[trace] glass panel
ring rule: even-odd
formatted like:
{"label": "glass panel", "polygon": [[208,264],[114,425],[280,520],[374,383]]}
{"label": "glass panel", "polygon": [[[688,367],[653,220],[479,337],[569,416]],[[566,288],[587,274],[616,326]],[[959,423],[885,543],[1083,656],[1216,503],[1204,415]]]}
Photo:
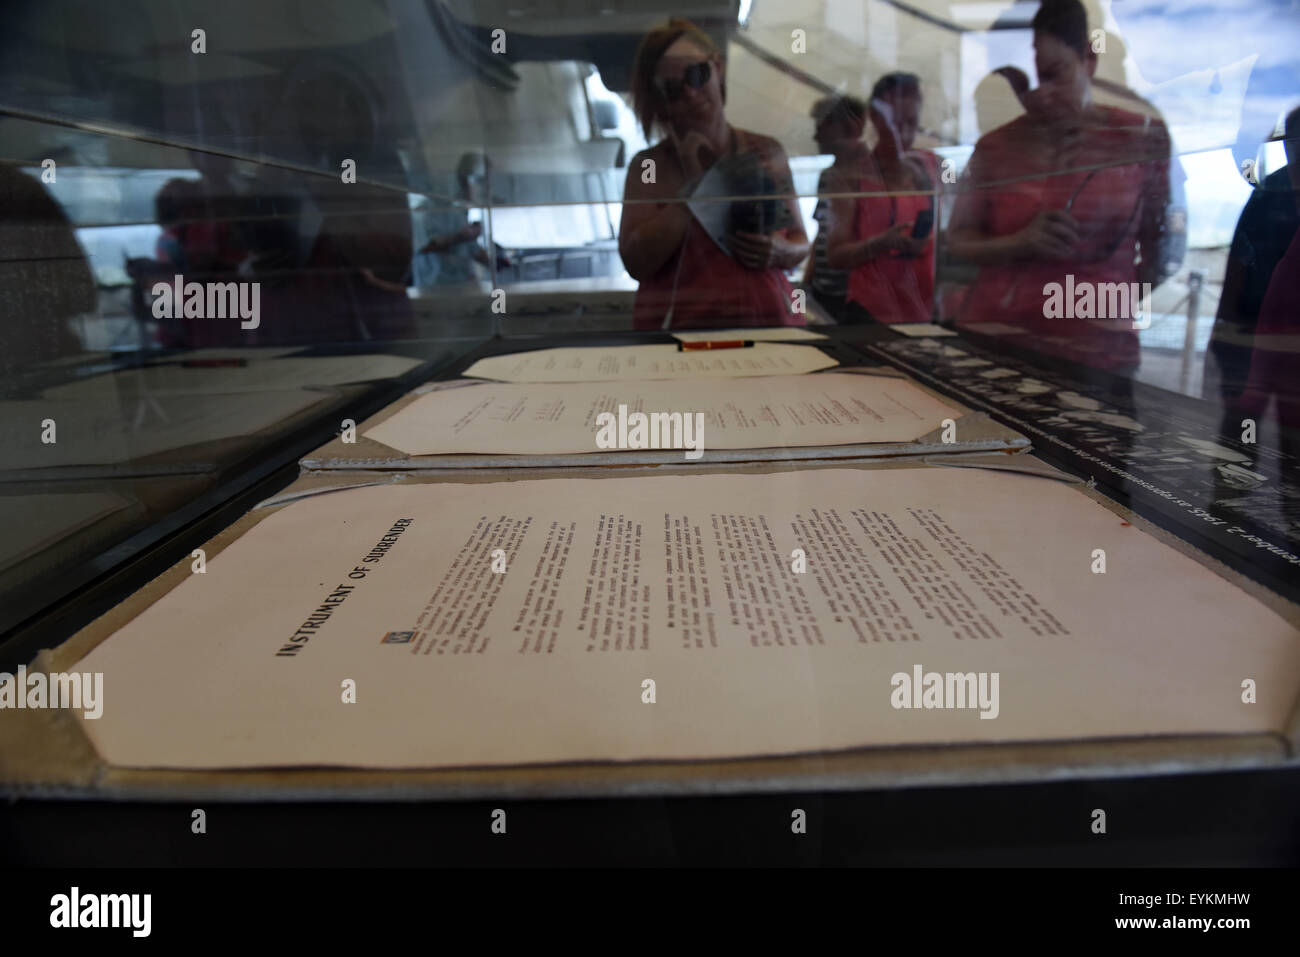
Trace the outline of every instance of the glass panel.
{"label": "glass panel", "polygon": [[[393,0],[207,4],[152,1],[29,0],[10,5],[0,44],[0,286],[5,452],[0,493],[14,544],[0,561],[0,591],[13,596],[37,582],[68,593],[78,579],[57,575],[177,516],[200,495],[228,496],[258,463],[287,463],[342,425],[345,408],[425,379],[492,336],[803,324],[853,328],[896,362],[920,363],[918,347],[891,334],[898,323],[937,322],[956,328],[970,348],[971,390],[1022,421],[1064,431],[1089,454],[1167,478],[1175,493],[1294,542],[1297,490],[1295,109],[1300,103],[1300,25],[1288,0],[1184,5],[1147,0],[1034,3],[978,0],[754,0],[692,3]],[[981,381],[979,361],[1011,373]],[[928,359],[944,382],[961,373]]]}

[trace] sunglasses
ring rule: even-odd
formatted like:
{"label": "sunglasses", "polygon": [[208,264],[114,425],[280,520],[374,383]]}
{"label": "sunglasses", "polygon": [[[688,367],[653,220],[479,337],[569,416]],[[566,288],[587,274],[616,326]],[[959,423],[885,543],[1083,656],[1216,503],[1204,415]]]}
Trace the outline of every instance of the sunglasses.
{"label": "sunglasses", "polygon": [[681,80],[656,78],[654,84],[666,101],[672,102],[681,98],[687,85],[693,89],[698,90],[705,86],[711,78],[711,64],[706,60],[687,67],[683,73]]}

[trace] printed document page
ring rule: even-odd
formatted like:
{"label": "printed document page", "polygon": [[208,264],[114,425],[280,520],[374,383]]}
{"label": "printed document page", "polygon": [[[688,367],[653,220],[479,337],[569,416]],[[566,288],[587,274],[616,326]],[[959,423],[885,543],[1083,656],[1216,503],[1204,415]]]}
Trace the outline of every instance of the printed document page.
{"label": "printed document page", "polygon": [[492,383],[430,392],[363,434],[410,455],[467,453],[566,454],[618,449],[749,449],[911,441],[941,427],[944,419],[957,420],[962,414],[903,378],[829,373],[815,376],[754,377],[735,380],[662,380],[595,383]]}
{"label": "printed document page", "polygon": [[659,344],[545,349],[487,357],[477,361],[465,372],[465,376],[511,382],[603,382],[623,380],[714,378],[803,374],[833,367],[839,362],[813,346],[758,342],[747,348],[679,352],[675,344]]}
{"label": "printed document page", "polygon": [[[916,466],[912,468],[365,487],[308,497],[274,512],[90,653],[75,669],[103,673],[102,717],[81,721],[103,758],[116,766],[185,768],[329,765],[387,768],[490,765],[589,760],[704,759],[923,743],[1015,741],[1278,730],[1295,702],[1300,664],[1300,633],[1248,595],[1061,482],[1003,472]],[[1243,680],[1257,682],[1257,702],[1243,703]]]}

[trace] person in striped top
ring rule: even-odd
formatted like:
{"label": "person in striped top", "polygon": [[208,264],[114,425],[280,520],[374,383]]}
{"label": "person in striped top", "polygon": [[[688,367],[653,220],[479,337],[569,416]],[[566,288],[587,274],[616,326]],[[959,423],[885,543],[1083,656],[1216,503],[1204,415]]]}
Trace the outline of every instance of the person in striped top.
{"label": "person in striped top", "polygon": [[827,255],[827,242],[830,232],[830,215],[832,186],[839,174],[856,164],[867,149],[863,138],[867,109],[865,101],[856,97],[833,94],[816,101],[810,113],[815,123],[814,137],[820,152],[834,156],[834,163],[821,173],[817,187],[818,201],[813,214],[818,230],[804,276],[804,282],[818,302],[837,318],[843,314],[849,281],[849,270],[831,268]]}

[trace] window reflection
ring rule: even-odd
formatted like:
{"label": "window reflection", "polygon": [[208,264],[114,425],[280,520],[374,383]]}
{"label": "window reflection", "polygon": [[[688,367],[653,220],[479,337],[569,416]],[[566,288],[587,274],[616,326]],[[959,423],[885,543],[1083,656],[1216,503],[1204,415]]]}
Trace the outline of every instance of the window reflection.
{"label": "window reflection", "polygon": [[[996,393],[1052,427],[1087,420],[1116,461],[1194,468],[1226,508],[1267,492],[1276,528],[1300,529],[1293,498],[1300,413],[1296,363],[1298,176],[1295,155],[1300,29],[1286,0],[1248,5],[1050,0],[1041,3],[856,0],[697,4],[677,11],[619,2],[541,7],[455,2],[226,5],[207,14],[202,54],[170,2],[15,4],[0,40],[0,355],[9,455],[3,473],[15,483],[65,482],[68,496],[114,495],[114,521],[78,525],[89,554],[157,521],[255,458],[279,453],[286,436],[399,375],[426,376],[492,336],[812,324],[883,342],[899,324],[938,321],[1028,372]],[[258,285],[259,322],[161,308],[159,287],[174,288]],[[55,402],[100,436],[88,453],[43,448],[29,422],[32,403]],[[1169,426],[1179,450],[1149,448],[1152,413],[1216,422],[1212,436]],[[143,493],[140,472],[167,467],[196,484]],[[17,509],[58,540],[58,510]]]}

